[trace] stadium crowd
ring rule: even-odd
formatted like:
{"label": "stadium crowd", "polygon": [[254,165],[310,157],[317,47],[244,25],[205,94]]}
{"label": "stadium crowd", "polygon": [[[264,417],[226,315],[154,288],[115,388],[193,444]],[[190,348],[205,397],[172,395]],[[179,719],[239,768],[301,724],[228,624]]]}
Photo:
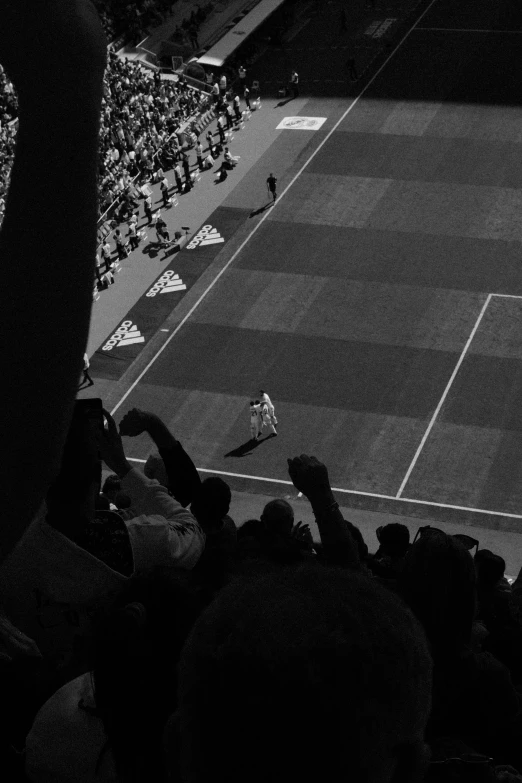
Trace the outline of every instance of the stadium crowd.
{"label": "stadium crowd", "polygon": [[[126,0],[93,0],[97,9],[108,41],[112,42],[121,38],[126,42],[136,43],[143,38],[147,31],[163,23],[175,10],[176,0],[135,0],[131,3]],[[185,40],[190,40],[190,33],[196,31],[212,7],[211,1],[194,9],[185,18],[180,26],[180,32]]]}
{"label": "stadium crowd", "polygon": [[[316,542],[285,499],[268,501],[258,519],[234,520],[231,487],[220,477],[201,479],[189,455],[157,415],[137,409],[128,410],[118,426],[106,411],[103,428],[93,427],[93,414],[81,403],[76,407],[64,450],[61,471],[47,493],[45,512],[38,515],[0,569],[3,709],[10,722],[4,738],[5,761],[14,781],[212,781],[282,781],[306,779],[400,783],[427,781],[522,781],[522,748],[522,572],[512,586],[504,576],[505,562],[491,551],[479,549],[472,558],[467,536],[452,536],[432,527],[421,528],[413,544],[407,526],[395,522],[378,529],[379,549],[371,555],[358,528],[342,516],[331,489],[326,466],[307,454],[287,460],[290,479],[311,504],[321,538]],[[152,452],[142,472],[127,460],[122,439],[148,435]],[[112,472],[101,484],[101,459]]]}
{"label": "stadium crowd", "polygon": [[105,77],[105,91],[102,108],[103,116],[100,132],[100,213],[104,213],[116,199],[126,191],[136,177],[140,180],[151,179],[156,171],[163,167],[169,170],[180,157],[182,146],[176,133],[183,124],[211,105],[208,96],[187,84],[183,78],[178,83],[168,80],[161,80],[159,72],[151,72],[135,63],[121,60],[111,55]]}
{"label": "stadium crowd", "polygon": [[[331,488],[327,466],[305,454],[287,460],[292,485],[309,501],[320,536],[316,542],[285,500],[272,499],[256,519],[237,519],[228,483],[217,477],[201,479],[187,451],[157,414],[133,408],[117,424],[96,399],[76,401],[89,325],[96,234],[97,158],[107,44],[88,0],[51,0],[40,4],[0,4],[0,57],[20,96],[20,127],[0,248],[10,263],[11,285],[0,286],[0,364],[8,374],[0,416],[4,456],[0,480],[2,523],[0,527],[0,756],[3,778],[11,782],[173,782],[284,783],[311,779],[334,783],[481,783],[522,783],[522,571],[509,585],[503,559],[467,538],[424,527],[412,542],[407,527],[394,523],[378,530],[379,549],[371,554],[359,529],[342,515]],[[128,459],[123,439],[147,438],[152,454],[142,472]],[[56,241],[49,227],[58,213],[73,237],[76,250],[72,261],[69,242]],[[52,18],[54,35],[43,38],[40,31]],[[47,182],[45,200],[33,184]],[[111,472],[102,485],[102,464]]]}
{"label": "stadium crowd", "polygon": [[5,205],[5,200],[9,183],[11,166],[14,160],[14,154],[16,134],[16,121],[18,106],[18,100],[12,84],[0,64],[0,226],[2,221]]}

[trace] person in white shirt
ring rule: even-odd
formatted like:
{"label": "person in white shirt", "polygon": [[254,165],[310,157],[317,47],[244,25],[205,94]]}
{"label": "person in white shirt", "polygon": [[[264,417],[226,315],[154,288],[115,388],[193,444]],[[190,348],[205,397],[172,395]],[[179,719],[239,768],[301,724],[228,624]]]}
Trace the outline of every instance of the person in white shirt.
{"label": "person in white shirt", "polygon": [[[84,364],[82,372],[82,378],[80,382],[80,387],[87,388],[95,384],[91,377],[89,373],[89,369],[90,365],[88,353],[84,353]],[[84,387],[84,384],[88,386]]]}
{"label": "person in white shirt", "polygon": [[227,88],[227,79],[224,73],[220,78],[219,85],[221,93],[221,95],[225,95]]}
{"label": "person in white shirt", "polygon": [[275,427],[272,422],[272,418],[269,413],[267,403],[261,403],[261,418],[262,428],[269,427],[272,435],[277,437],[277,432]]}
{"label": "person in white shirt", "polygon": [[278,423],[275,413],[274,407],[268,394],[263,390],[259,390],[260,398],[261,403],[266,405],[269,419],[269,423],[272,425],[274,433],[277,434],[276,426]]}
{"label": "person in white shirt", "polygon": [[262,424],[261,419],[261,405],[259,400],[254,401],[250,401],[250,426],[251,440],[257,440],[261,437],[260,433]]}

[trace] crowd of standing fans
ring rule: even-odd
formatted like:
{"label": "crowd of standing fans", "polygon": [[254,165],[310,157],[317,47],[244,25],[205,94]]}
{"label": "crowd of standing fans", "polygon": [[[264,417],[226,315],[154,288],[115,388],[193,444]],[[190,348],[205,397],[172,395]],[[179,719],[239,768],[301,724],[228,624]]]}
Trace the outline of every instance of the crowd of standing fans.
{"label": "crowd of standing fans", "polygon": [[[287,459],[288,478],[310,506],[319,531],[315,540],[285,499],[271,499],[254,519],[242,519],[227,482],[215,475],[202,480],[186,448],[157,414],[131,407],[117,423],[97,399],[76,400],[79,382],[86,382],[84,356],[91,314],[96,234],[97,154],[107,48],[101,25],[88,0],[48,0],[44,3],[0,3],[0,58],[20,96],[20,135],[0,241],[2,258],[10,259],[10,285],[0,286],[0,364],[9,375],[0,412],[4,459],[0,476],[2,515],[0,530],[0,756],[2,778],[13,783],[110,783],[246,783],[282,783],[311,780],[327,783],[522,783],[522,571],[510,585],[502,558],[469,539],[425,526],[411,542],[408,528],[395,523],[378,530],[379,549],[371,554],[359,528],[338,508],[326,465],[307,453]],[[126,456],[133,437],[149,443],[150,456],[142,471]],[[69,243],[56,241],[51,228],[58,214],[64,226],[74,226],[74,260]],[[284,436],[284,409],[279,408],[278,444]],[[48,185],[44,199],[34,182]],[[40,35],[52,22],[53,36]],[[102,483],[102,465],[111,472]],[[265,399],[259,388],[251,399]]]}
{"label": "crowd of standing fans", "polygon": [[150,179],[160,167],[170,168],[181,146],[176,133],[182,125],[210,104],[206,94],[189,86],[183,78],[177,82],[161,79],[159,72],[152,72],[135,63],[111,57],[104,81],[105,87],[102,111],[103,118],[100,133],[100,159],[99,166],[100,188],[100,213],[104,212],[135,179],[142,180]]}
{"label": "crowd of standing fans", "polygon": [[[81,405],[75,412],[64,452],[61,473],[47,494],[47,513],[34,519],[22,541],[1,567],[3,708],[11,718],[5,757],[23,781],[173,781],[281,781],[308,779],[378,783],[434,783],[472,780],[520,783],[522,763],[522,572],[512,586],[505,577],[505,561],[488,549],[470,555],[468,539],[425,526],[412,544],[408,527],[395,522],[376,530],[380,548],[371,555],[358,527],[343,517],[331,488],[326,465],[305,454],[288,460],[289,479],[311,504],[321,538],[313,540],[309,526],[295,519],[293,506],[281,498],[267,502],[258,519],[236,519],[230,486],[220,477],[201,478],[187,451],[156,414],[131,408],[118,424],[104,411],[104,429],[93,430]],[[142,471],[127,460],[123,439],[147,435],[152,452]],[[101,483],[101,460],[113,472]],[[35,602],[23,594],[32,588],[40,596]]]}
{"label": "crowd of standing fans", "polygon": [[134,0],[130,2],[126,0],[93,0],[98,12],[107,38],[110,43],[123,35],[125,42],[136,42],[143,37],[147,28],[159,25],[169,16],[175,3],[171,0]]}

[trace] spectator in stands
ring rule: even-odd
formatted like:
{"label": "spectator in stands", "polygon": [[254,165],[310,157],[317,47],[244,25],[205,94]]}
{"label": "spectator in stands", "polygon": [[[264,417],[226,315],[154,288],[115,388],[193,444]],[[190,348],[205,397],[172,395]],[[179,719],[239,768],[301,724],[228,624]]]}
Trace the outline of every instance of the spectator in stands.
{"label": "spectator in stands", "polygon": [[[225,588],[197,620],[183,650],[180,663],[178,708],[168,723],[163,737],[172,780],[226,780],[230,783],[301,780],[421,783],[430,756],[423,737],[429,713],[432,665],[423,630],[407,607],[396,597],[358,572],[308,564],[265,575],[248,576]],[[230,726],[234,723],[234,753],[230,753]],[[312,734],[304,727],[313,726]]]}
{"label": "spectator in stands", "polygon": [[232,156],[230,152],[228,147],[225,147],[224,152],[224,164],[227,168],[231,169],[236,166],[241,156]]}
{"label": "spectator in stands", "polygon": [[203,147],[200,141],[198,139],[195,149],[198,167],[201,171],[203,168]]}
{"label": "spectator in stands", "polygon": [[183,153],[182,161],[182,165],[185,176],[185,185],[187,185],[187,183],[191,184],[191,176],[189,159],[187,155]]}
{"label": "spectator in stands", "polygon": [[217,128],[219,135],[221,144],[224,144],[226,140],[225,131],[225,118],[223,114],[219,114],[217,121]]}
{"label": "spectator in stands", "polygon": [[484,626],[488,634],[483,643],[483,649],[488,651],[505,664],[509,669],[514,681],[518,686],[522,681],[522,628],[513,611],[511,601],[512,588],[504,577],[505,567],[505,561],[489,550],[485,549],[477,552],[475,558],[475,566],[477,574],[477,585],[478,619]]}
{"label": "spectator in stands", "polygon": [[228,515],[231,499],[230,487],[219,477],[211,477],[202,482],[192,460],[159,417],[151,413],[137,409],[132,409],[123,418],[120,424],[120,434],[133,437],[147,432],[154,442],[158,450],[146,461],[145,474],[161,482],[183,506],[191,505],[191,510],[201,526],[206,536],[205,555],[195,574],[197,579],[214,588],[223,585],[225,574],[231,568],[231,559],[236,547],[236,528],[234,522]]}
{"label": "spectator in stands", "polygon": [[155,225],[158,243],[162,245],[170,242],[170,235],[168,231],[167,226],[160,214],[156,219],[156,223]]}
{"label": "spectator in stands", "polygon": [[439,531],[427,531],[407,552],[404,569],[399,580],[400,592],[421,622],[426,632],[434,662],[433,705],[427,732],[429,740],[443,736],[458,737],[477,751],[493,757],[500,763],[507,763],[519,768],[522,761],[522,715],[520,709],[520,700],[506,667],[487,652],[473,652],[471,648],[472,627],[476,614],[476,577],[474,564],[470,554],[458,540]]}
{"label": "spectator in stands", "polygon": [[197,582],[212,593],[223,586],[227,581],[233,569],[233,559],[236,553],[237,545],[237,530],[234,522],[228,514],[231,501],[231,491],[227,483],[219,477],[208,477],[201,484],[197,490],[191,505],[191,510],[206,535],[204,552],[193,570],[193,575]]}
{"label": "spectator in stands", "polygon": [[234,125],[234,117],[235,119],[234,109],[232,105],[231,104],[227,104],[226,108],[226,112],[227,128],[229,130],[233,129]]}
{"label": "spectator in stands", "polygon": [[114,238],[116,244],[116,248],[119,260],[125,260],[128,256],[128,252],[126,244],[123,236],[120,229],[117,229],[114,234],[113,238]]}
{"label": "spectator in stands", "polygon": [[183,185],[181,167],[178,161],[175,166],[173,171],[176,182],[179,194],[183,192]]}
{"label": "spectator in stands", "polygon": [[220,94],[223,96],[226,94],[227,88],[227,80],[226,76],[223,72],[222,74],[219,81]]}
{"label": "spectator in stands", "polygon": [[233,100],[233,108],[235,115],[237,124],[241,121],[242,117],[242,115],[240,107],[240,99],[238,94],[236,93]]}
{"label": "spectator in stands", "polygon": [[150,224],[153,218],[152,207],[152,199],[151,195],[147,195],[145,199],[144,206],[145,215],[147,219],[147,223]]}
{"label": "spectator in stands", "polygon": [[112,781],[116,780],[159,781],[165,778],[161,743],[164,725],[170,713],[176,708],[177,660],[188,633],[202,607],[199,598],[177,572],[157,571],[150,575],[132,578],[118,597],[96,614],[89,646],[89,671],[68,682],[49,698],[39,711],[25,742],[25,770],[29,780],[77,781],[84,780]]}
{"label": "spectator in stands", "polygon": [[163,199],[163,205],[166,209],[169,205],[169,185],[168,180],[165,175],[160,182],[160,187]]}
{"label": "spectator in stands", "polygon": [[135,222],[131,221],[129,224],[129,242],[132,250],[136,250],[139,245],[139,239],[137,233],[137,227]]}
{"label": "spectator in stands", "polygon": [[376,532],[380,545],[376,553],[369,559],[368,564],[371,570],[375,575],[385,579],[397,579],[402,571],[404,566],[405,558],[410,546],[410,534],[408,529],[405,525],[397,523],[392,523],[382,527],[378,528]]}

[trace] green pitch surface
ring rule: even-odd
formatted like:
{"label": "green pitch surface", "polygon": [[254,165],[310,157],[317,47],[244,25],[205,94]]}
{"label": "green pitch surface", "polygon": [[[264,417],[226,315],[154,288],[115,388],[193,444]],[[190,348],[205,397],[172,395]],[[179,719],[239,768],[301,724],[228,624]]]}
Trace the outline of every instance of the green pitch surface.
{"label": "green pitch surface", "polygon": [[[522,515],[522,109],[516,104],[522,92],[522,73],[513,65],[521,59],[522,35],[465,32],[471,7],[461,17],[452,9],[451,30],[414,30],[296,180],[280,181],[282,196],[228,269],[129,395],[117,415],[136,405],[161,414],[201,468],[287,481],[286,458],[305,451],[327,462],[333,486],[349,491]],[[333,126],[332,118],[323,131],[303,138],[304,131],[285,131],[241,186],[242,198],[254,204],[271,159],[294,132],[301,165]],[[240,448],[249,438],[249,399],[260,386],[270,392],[279,420],[279,435],[250,448]],[[422,27],[443,27],[444,14],[436,6],[422,21]],[[151,445],[141,439],[129,442],[129,455],[144,459]],[[322,117],[311,99],[302,114]]]}

